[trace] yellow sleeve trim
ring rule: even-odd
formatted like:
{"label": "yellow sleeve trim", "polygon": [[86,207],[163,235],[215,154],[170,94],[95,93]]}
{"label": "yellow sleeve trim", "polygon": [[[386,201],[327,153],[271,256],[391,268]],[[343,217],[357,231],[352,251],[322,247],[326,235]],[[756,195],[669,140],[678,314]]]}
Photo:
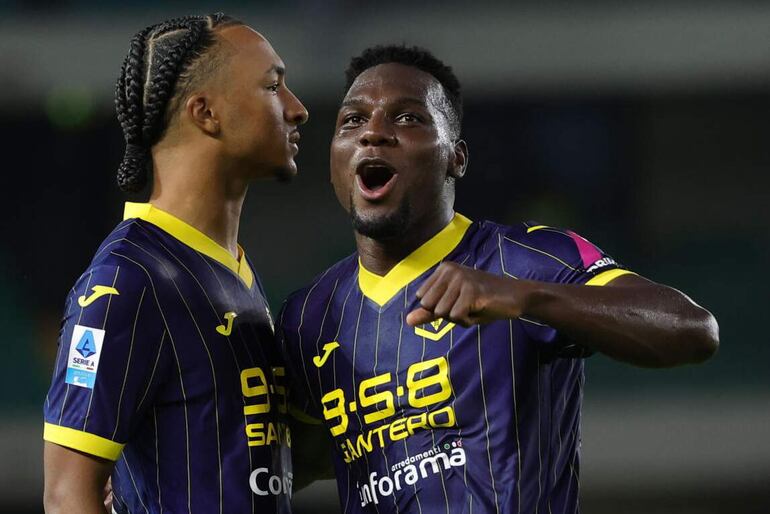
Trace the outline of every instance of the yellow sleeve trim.
{"label": "yellow sleeve trim", "polygon": [[305,424],[316,425],[321,425],[322,421],[315,418],[306,414],[292,405],[289,405],[289,414],[295,419]]}
{"label": "yellow sleeve trim", "polygon": [[595,276],[585,283],[585,285],[592,286],[603,286],[607,284],[617,278],[623,275],[630,274],[636,274],[630,271],[621,269],[613,269],[601,273]]}
{"label": "yellow sleeve trim", "polygon": [[113,441],[99,436],[67,427],[46,423],[44,423],[44,430],[43,439],[53,443],[113,461],[118,459],[125,445]]}

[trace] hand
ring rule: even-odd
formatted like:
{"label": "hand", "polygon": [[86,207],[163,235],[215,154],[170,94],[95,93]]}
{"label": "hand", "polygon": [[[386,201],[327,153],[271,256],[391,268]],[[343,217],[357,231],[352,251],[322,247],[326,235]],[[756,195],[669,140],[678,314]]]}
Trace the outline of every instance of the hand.
{"label": "hand", "polygon": [[112,511],[113,496],[111,482],[111,478],[108,478],[107,483],[106,483],[103,491],[104,499],[104,505],[108,513],[111,513]]}
{"label": "hand", "polygon": [[456,323],[464,327],[485,323],[498,319],[513,319],[522,314],[527,282],[499,276],[483,271],[476,270],[453,262],[443,262],[418,290],[416,294],[421,306],[409,313],[406,320],[409,325],[414,326],[430,322],[440,318]]}

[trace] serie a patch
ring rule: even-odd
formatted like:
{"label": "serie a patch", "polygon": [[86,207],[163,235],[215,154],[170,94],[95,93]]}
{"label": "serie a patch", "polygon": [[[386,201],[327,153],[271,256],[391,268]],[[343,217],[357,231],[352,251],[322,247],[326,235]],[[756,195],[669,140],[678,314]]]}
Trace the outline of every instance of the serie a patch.
{"label": "serie a patch", "polygon": [[66,383],[76,386],[93,389],[95,383],[105,332],[104,330],[80,325],[74,325],[68,356],[66,378]]}

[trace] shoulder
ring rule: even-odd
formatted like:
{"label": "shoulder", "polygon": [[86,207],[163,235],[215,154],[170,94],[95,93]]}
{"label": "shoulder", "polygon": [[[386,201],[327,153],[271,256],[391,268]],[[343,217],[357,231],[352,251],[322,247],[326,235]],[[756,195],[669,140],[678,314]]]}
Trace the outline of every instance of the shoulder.
{"label": "shoulder", "polygon": [[69,295],[82,304],[99,297],[120,296],[121,300],[141,296],[148,290],[155,290],[168,282],[168,270],[159,265],[158,260],[157,243],[147,229],[138,225],[135,220],[126,220],[118,225],[101,243],[89,264],[76,281]]}
{"label": "shoulder", "polygon": [[163,243],[150,225],[138,219],[129,219],[120,223],[102,242],[96,252],[89,266],[89,270],[109,268],[120,268],[120,274],[127,278],[156,287],[168,281],[173,272],[168,265],[168,259],[164,257],[168,252],[164,250]]}
{"label": "shoulder", "polygon": [[306,286],[290,294],[283,304],[279,318],[279,324],[283,327],[297,327],[307,315],[312,317],[316,312],[322,311],[331,299],[340,288],[341,283],[356,279],[358,268],[358,254],[354,253],[338,262],[317,276]]}
{"label": "shoulder", "polygon": [[508,226],[485,222],[493,226],[499,242],[499,248],[506,272],[519,278],[553,281],[571,281],[566,278],[576,274],[593,273],[617,267],[616,261],[593,243],[570,229],[549,226],[538,222],[531,221]]}
{"label": "shoulder", "polygon": [[140,261],[127,251],[121,251],[126,242],[116,242],[110,245],[108,238],[90,264],[80,276],[69,293],[65,309],[64,320],[67,325],[77,325],[89,327],[97,327],[110,333],[113,339],[140,329],[142,333],[154,333],[163,323],[158,302],[157,281],[153,279],[152,273]]}

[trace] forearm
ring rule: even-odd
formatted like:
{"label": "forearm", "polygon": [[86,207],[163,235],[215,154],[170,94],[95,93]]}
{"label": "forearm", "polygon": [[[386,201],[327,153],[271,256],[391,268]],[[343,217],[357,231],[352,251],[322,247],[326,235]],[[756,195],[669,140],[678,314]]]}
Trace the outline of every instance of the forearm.
{"label": "forearm", "polygon": [[[713,354],[718,344],[718,328],[712,315],[678,291],[636,277],[635,285],[625,285],[598,287],[530,282],[522,282],[516,286],[524,292],[525,300],[521,303],[521,316],[537,320],[550,325],[575,342],[616,359],[643,367],[667,367],[703,361]],[[509,299],[507,305],[516,305],[515,299]],[[516,295],[515,288],[509,288],[509,294]]]}
{"label": "forearm", "polygon": [[465,326],[503,319],[527,318],[547,324],[575,342],[619,360],[646,367],[667,367],[702,361],[710,357],[718,347],[718,326],[713,316],[677,290],[652,282],[634,274],[625,274],[600,287],[587,285],[559,284],[509,278],[445,262],[420,287],[416,293],[421,305],[408,314],[407,321],[413,327],[442,317]]}

